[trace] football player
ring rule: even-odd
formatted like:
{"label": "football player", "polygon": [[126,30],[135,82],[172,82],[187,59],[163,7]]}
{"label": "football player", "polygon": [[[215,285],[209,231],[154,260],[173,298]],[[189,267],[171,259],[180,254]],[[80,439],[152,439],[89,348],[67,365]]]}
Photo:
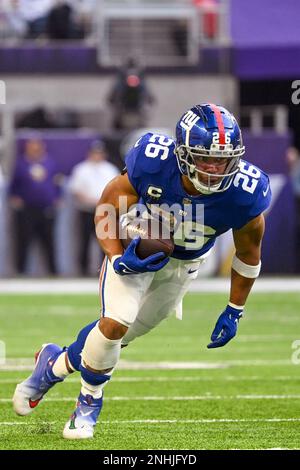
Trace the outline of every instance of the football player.
{"label": "football player", "polygon": [[[270,204],[271,192],[267,175],[258,168],[241,159],[245,152],[240,128],[234,116],[223,107],[211,104],[195,105],[181,117],[176,128],[176,141],[167,136],[149,133],[141,137],[126,157],[126,169],[106,186],[98,205],[111,204],[118,210],[121,196],[126,196],[128,207],[142,201],[150,211],[153,204],[168,206],[176,204],[179,209],[174,218],[179,220],[174,232],[175,248],[171,257],[165,258],[161,252],[142,260],[135,254],[140,238],[134,239],[125,251],[119,238],[112,239],[99,237],[99,242],[106,255],[100,276],[101,318],[81,330],[76,341],[66,349],[54,344],[44,345],[38,354],[35,369],[29,378],[17,386],[13,400],[14,409],[20,415],[27,415],[35,408],[48,390],[75,370],[81,373],[81,390],[75,411],[65,426],[63,436],[68,439],[78,439],[91,438],[102,406],[104,385],[109,381],[120,356],[121,346],[148,332],[178,307],[192,280],[196,278],[200,266],[212,248],[217,237],[228,230],[232,230],[236,250],[232,260],[231,285],[228,303],[219,317],[212,333],[208,348],[217,348],[226,345],[235,335],[251,288],[260,271],[261,244],[264,232],[264,212]],[[185,214],[187,205],[193,209],[204,206],[204,220],[197,220],[197,210],[189,211],[190,219],[181,221],[178,213]],[[95,224],[99,224],[104,216],[96,210]]]}

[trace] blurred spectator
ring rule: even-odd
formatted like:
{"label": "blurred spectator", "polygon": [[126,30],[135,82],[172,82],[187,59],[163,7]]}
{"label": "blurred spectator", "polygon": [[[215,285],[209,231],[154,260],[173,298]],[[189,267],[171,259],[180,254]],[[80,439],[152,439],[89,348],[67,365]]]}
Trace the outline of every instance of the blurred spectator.
{"label": "blurred spectator", "polygon": [[16,264],[18,273],[25,273],[28,251],[33,239],[38,238],[46,256],[49,271],[52,275],[57,273],[54,255],[54,239],[53,234],[54,228],[56,207],[58,203],[60,195],[60,191],[57,182],[57,176],[56,166],[53,160],[48,156],[43,142],[37,139],[30,139],[25,144],[25,151],[23,156],[17,160],[9,190],[10,204],[14,212],[14,232],[16,236]]}
{"label": "blurred spectator", "polygon": [[145,126],[146,114],[146,106],[154,103],[154,99],[147,86],[143,70],[138,65],[134,59],[128,59],[128,60],[124,67],[120,69],[115,84],[114,84],[108,97],[108,103],[112,106],[114,115],[113,120],[113,127],[117,130],[127,130]]}
{"label": "blurred spectator", "polygon": [[22,117],[17,120],[16,127],[19,128],[47,129],[56,127],[53,121],[44,107],[37,107],[25,113]]}
{"label": "blurred spectator", "polygon": [[42,37],[56,40],[75,39],[81,39],[93,33],[93,27],[95,24],[95,10],[99,4],[96,0],[0,0],[0,38],[21,38],[34,39]]}
{"label": "blurred spectator", "polygon": [[287,152],[287,161],[289,166],[289,170],[295,198],[296,210],[296,258],[297,256],[296,263],[296,268],[298,273],[300,273],[300,155],[298,150],[294,147],[290,147]]}
{"label": "blurred spectator", "polygon": [[56,0],[56,1],[52,9],[50,10],[47,22],[47,32],[49,39],[59,40],[74,39],[82,39],[84,36],[84,31],[76,20],[75,13],[72,2],[63,0]]}
{"label": "blurred spectator", "polygon": [[16,122],[16,128],[48,129],[56,129],[61,128],[65,129],[69,128],[75,129],[80,126],[77,112],[67,108],[61,108],[58,110],[50,112],[46,109],[42,107],[38,107],[26,112],[17,117]]}
{"label": "blurred spectator", "polygon": [[79,216],[80,245],[79,252],[79,263],[82,275],[88,274],[88,255],[91,238],[95,237],[94,216],[95,207],[106,184],[117,175],[119,174],[119,170],[112,164],[106,160],[107,156],[104,147],[102,143],[98,142],[93,144],[89,152],[85,161],[75,166],[70,181],[70,189],[75,198]]}

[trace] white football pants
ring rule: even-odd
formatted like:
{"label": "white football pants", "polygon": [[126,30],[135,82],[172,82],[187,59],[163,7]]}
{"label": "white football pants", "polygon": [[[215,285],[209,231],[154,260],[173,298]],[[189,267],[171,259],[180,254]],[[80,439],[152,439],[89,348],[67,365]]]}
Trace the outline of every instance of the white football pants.
{"label": "white football pants", "polygon": [[100,282],[101,316],[111,318],[128,327],[128,330],[121,343],[127,344],[137,337],[145,334],[159,324],[162,320],[175,311],[178,318],[181,318],[182,308],[182,300],[190,285],[191,281],[197,278],[199,267],[206,260],[209,252],[202,257],[191,261],[171,259],[165,267],[156,273],[144,273],[136,275],[121,276],[116,274],[110,262],[106,258],[103,263],[100,275]]}

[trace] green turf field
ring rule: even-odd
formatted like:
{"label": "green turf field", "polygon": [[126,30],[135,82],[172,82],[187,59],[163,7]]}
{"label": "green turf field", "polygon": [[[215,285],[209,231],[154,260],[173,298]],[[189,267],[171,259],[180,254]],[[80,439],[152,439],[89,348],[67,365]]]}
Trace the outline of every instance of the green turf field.
{"label": "green turf field", "polygon": [[[248,304],[247,315],[240,323],[238,336],[226,346],[217,350],[206,349],[213,326],[226,301],[226,296],[222,294],[189,294],[184,301],[184,320],[181,322],[172,317],[151,333],[138,340],[122,352],[122,360],[138,362],[136,370],[118,370],[106,390],[104,407],[94,440],[80,442],[63,440],[61,433],[65,422],[73,410],[75,400],[80,388],[79,376],[75,374],[49,392],[48,397],[30,417],[22,418],[14,415],[10,401],[16,384],[29,374],[24,370],[1,370],[0,378],[0,449],[235,449],[300,448],[300,366],[292,363],[292,342],[300,338],[300,294],[252,294]],[[2,295],[0,305],[0,339],[6,343],[8,359],[30,358],[43,342],[56,342],[62,345],[72,342],[80,328],[97,317],[98,305],[97,296],[66,295],[30,296]],[[155,362],[187,362],[190,368],[193,362],[203,363],[201,369],[155,370]],[[145,369],[140,362],[152,363],[152,369]],[[11,361],[16,367],[17,361]]]}

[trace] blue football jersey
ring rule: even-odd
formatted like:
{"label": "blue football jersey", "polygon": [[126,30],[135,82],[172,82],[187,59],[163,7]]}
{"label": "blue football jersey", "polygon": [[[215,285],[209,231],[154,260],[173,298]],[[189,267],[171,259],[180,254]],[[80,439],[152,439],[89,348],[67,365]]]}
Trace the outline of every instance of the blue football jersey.
{"label": "blue football jersey", "polygon": [[230,187],[226,191],[207,195],[201,194],[193,196],[185,192],[181,179],[182,175],[178,165],[175,153],[175,141],[168,136],[149,133],[141,137],[126,156],[126,167],[129,180],[139,196],[139,202],[147,207],[148,211],[155,215],[159,211],[160,215],[168,212],[172,214],[172,218],[175,246],[173,254],[174,258],[190,260],[201,256],[211,249],[217,237],[231,229],[239,229],[268,208],[271,200],[271,192],[268,176],[258,168],[244,160],[240,161],[240,170],[235,176]]}

